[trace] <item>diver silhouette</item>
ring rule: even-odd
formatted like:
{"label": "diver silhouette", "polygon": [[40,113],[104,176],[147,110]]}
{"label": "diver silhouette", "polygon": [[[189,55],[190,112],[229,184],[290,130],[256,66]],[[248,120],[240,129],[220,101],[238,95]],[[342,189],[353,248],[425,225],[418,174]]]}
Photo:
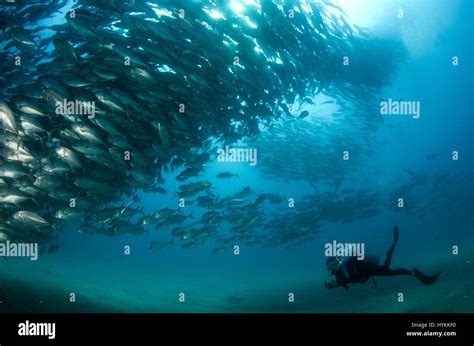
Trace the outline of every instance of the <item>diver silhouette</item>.
{"label": "diver silhouette", "polygon": [[344,287],[347,291],[349,283],[365,283],[371,278],[375,287],[377,287],[376,283],[373,277],[380,276],[414,275],[419,281],[426,285],[430,285],[437,281],[440,275],[440,272],[430,276],[424,274],[415,267],[411,270],[403,268],[395,269],[390,269],[390,264],[399,236],[398,226],[393,227],[393,243],[386,254],[386,258],[383,265],[379,265],[379,256],[368,256],[363,260],[359,260],[355,257],[351,257],[344,260],[341,260],[336,257],[329,257],[326,264],[330,273],[337,278],[329,282],[324,281],[325,287],[329,289],[337,287]]}

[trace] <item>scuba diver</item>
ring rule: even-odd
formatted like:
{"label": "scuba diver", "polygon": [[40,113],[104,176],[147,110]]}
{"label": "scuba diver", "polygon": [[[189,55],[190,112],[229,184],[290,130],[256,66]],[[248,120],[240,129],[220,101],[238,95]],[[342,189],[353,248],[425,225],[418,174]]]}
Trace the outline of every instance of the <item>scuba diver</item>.
{"label": "scuba diver", "polygon": [[329,257],[326,264],[330,273],[337,278],[329,282],[324,281],[325,287],[329,289],[342,286],[347,290],[349,283],[365,283],[371,278],[375,287],[377,287],[376,283],[373,277],[380,276],[414,275],[419,281],[426,285],[430,285],[437,281],[440,275],[440,272],[430,276],[424,274],[415,267],[411,270],[403,268],[397,269],[390,269],[390,263],[398,240],[399,234],[398,226],[394,226],[393,233],[394,238],[393,243],[387,252],[385,261],[383,265],[379,265],[379,256],[368,256],[363,260],[358,260],[355,256],[344,260],[339,259],[336,257]]}

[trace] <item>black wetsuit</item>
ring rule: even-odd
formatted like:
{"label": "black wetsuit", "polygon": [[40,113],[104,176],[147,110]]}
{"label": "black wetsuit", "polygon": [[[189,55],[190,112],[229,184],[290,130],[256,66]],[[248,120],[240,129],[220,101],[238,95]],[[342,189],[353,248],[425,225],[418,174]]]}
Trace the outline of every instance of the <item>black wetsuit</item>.
{"label": "black wetsuit", "polygon": [[426,276],[417,269],[415,268],[411,270],[403,268],[395,269],[390,269],[390,263],[399,237],[397,225],[393,230],[394,239],[393,243],[387,252],[383,266],[368,260],[359,260],[354,257],[344,260],[338,267],[336,271],[332,273],[336,278],[336,282],[326,283],[326,287],[330,289],[334,287],[342,286],[348,289],[348,283],[365,283],[369,279],[376,276],[415,275],[423,284],[432,284],[438,279],[439,273],[432,276]]}
{"label": "black wetsuit", "polygon": [[335,274],[338,285],[339,286],[347,287],[347,284],[352,283],[364,283],[372,277],[380,276],[412,275],[412,271],[404,268],[396,269],[389,269],[389,262],[385,261],[384,265],[380,265],[372,262],[362,260],[358,260],[354,257],[351,257],[340,264]]}

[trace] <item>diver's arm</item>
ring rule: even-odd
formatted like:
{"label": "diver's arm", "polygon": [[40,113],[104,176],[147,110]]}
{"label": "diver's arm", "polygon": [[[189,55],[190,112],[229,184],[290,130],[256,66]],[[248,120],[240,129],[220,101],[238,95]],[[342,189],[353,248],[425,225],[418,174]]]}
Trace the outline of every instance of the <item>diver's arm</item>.
{"label": "diver's arm", "polygon": [[325,287],[329,289],[330,289],[341,286],[340,283],[335,280],[332,280],[328,282],[325,279],[324,283]]}
{"label": "diver's arm", "polygon": [[324,283],[326,288],[330,289],[338,287],[344,287],[347,291],[349,288],[347,284],[348,283],[341,283],[335,280],[328,282],[325,279]]}

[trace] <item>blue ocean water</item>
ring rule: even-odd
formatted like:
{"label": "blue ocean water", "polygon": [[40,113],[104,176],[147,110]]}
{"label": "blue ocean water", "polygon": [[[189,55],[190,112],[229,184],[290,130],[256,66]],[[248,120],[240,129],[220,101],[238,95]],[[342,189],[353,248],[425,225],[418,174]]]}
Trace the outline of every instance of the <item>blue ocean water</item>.
{"label": "blue ocean water", "polygon": [[[266,204],[263,213],[268,221],[290,212],[302,213],[300,206],[309,202],[304,195],[312,195],[310,203],[317,207],[328,202],[329,209],[311,209],[311,214],[323,210],[311,239],[293,247],[248,245],[237,241],[224,253],[212,254],[217,244],[211,239],[188,250],[176,242],[157,251],[149,251],[150,240],[171,240],[170,228],[157,230],[153,227],[143,235],[126,234],[114,237],[77,233],[78,224],[69,224],[60,235],[61,248],[54,253],[42,255],[36,263],[27,259],[10,259],[1,262],[0,311],[183,312],[472,312],[474,305],[474,208],[473,99],[474,93],[472,0],[454,1],[368,1],[340,2],[352,25],[368,26],[382,38],[398,37],[406,53],[397,63],[394,78],[376,93],[365,110],[349,99],[343,107],[339,98],[297,123],[292,119],[278,127],[263,130],[262,138],[250,143],[241,142],[240,146],[254,146],[259,154],[257,164],[210,162],[204,175],[188,181],[208,180],[213,184],[212,192],[222,198],[233,195],[248,185],[256,195],[270,193],[282,195],[285,201],[280,205]],[[416,266],[426,273],[441,271],[440,280],[431,286],[425,286],[412,277],[395,277],[377,278],[377,289],[371,283],[351,285],[348,291],[342,288],[327,291],[322,282],[330,279],[325,264],[325,244],[334,242],[364,243],[366,252],[384,257],[392,239],[392,227],[399,225],[400,237],[392,263],[392,268]],[[177,209],[178,171],[165,174],[167,195],[139,192],[146,215],[163,208]],[[420,101],[420,118],[404,115],[380,115],[379,102],[390,99]],[[370,56],[371,49],[364,58],[368,77],[375,65],[384,65],[383,55]],[[380,120],[373,124],[358,124],[357,112],[370,112]],[[193,218],[186,222],[198,220],[205,210],[188,204],[181,211],[187,215],[193,211]],[[334,148],[334,141],[340,145],[330,155],[338,156],[331,162],[319,154]],[[357,144],[347,166],[340,158],[344,150],[350,151]],[[294,162],[300,162],[308,171],[293,175]],[[218,179],[215,175],[225,171],[237,173],[237,177]],[[229,231],[229,225],[221,224],[218,230],[223,234]],[[303,179],[319,173],[328,179]],[[356,198],[350,197],[342,191],[354,189]],[[398,208],[396,200],[404,197],[404,208]],[[404,19],[397,18],[399,8],[404,9]],[[453,56],[459,57],[459,65],[453,65]],[[70,293],[75,293],[76,301],[70,302]],[[404,293],[404,302],[399,302],[399,293]],[[376,212],[365,215],[365,207]],[[452,158],[454,150],[458,153],[458,160]],[[326,101],[321,95],[316,104]],[[294,200],[294,207],[289,207],[289,199]],[[235,254],[234,246],[239,246],[239,253]],[[178,299],[184,292],[185,302]],[[330,180],[335,173],[340,179]],[[123,206],[130,201],[124,197]]]}

